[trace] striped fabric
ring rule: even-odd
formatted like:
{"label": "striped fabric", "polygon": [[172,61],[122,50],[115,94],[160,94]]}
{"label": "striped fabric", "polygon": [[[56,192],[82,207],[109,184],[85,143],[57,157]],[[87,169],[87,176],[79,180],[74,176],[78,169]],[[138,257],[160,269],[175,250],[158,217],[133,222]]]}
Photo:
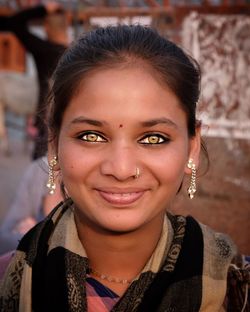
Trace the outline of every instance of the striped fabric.
{"label": "striped fabric", "polygon": [[87,277],[86,280],[86,292],[87,298],[88,312],[107,312],[111,311],[113,307],[117,302],[119,300],[119,296],[115,294],[112,290],[105,286],[95,279],[91,277]]}

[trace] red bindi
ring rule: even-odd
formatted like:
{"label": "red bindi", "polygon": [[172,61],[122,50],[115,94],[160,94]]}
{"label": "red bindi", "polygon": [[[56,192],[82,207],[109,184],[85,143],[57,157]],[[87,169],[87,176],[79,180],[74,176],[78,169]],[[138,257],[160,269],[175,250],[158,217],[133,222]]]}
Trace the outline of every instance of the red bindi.
{"label": "red bindi", "polygon": [[122,128],[124,126],[121,124],[120,123],[119,128]]}

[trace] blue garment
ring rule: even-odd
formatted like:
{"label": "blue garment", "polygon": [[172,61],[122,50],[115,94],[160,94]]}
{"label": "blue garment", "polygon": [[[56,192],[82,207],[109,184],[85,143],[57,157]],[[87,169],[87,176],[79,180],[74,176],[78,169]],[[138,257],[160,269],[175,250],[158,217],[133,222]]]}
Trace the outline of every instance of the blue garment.
{"label": "blue garment", "polygon": [[107,297],[112,299],[114,298],[118,298],[120,297],[109,288],[101,283],[97,280],[91,277],[87,277],[86,280],[86,282],[90,284],[94,289],[96,293],[99,297]]}
{"label": "blue garment", "polygon": [[19,222],[28,217],[33,217],[35,220],[40,221],[44,218],[43,209],[42,210],[44,197],[48,192],[46,188],[46,184],[48,177],[48,167],[47,162],[45,157],[37,159],[30,164],[24,174],[22,178],[13,201],[9,209],[6,216],[2,222],[0,228],[0,254],[7,252],[16,248],[20,239],[24,235],[13,231],[15,227]]}

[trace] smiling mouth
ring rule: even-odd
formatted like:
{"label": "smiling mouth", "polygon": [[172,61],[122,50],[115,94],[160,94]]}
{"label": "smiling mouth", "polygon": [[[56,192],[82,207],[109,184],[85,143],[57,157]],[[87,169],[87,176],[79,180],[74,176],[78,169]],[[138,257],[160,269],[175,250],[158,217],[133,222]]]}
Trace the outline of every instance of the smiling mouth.
{"label": "smiling mouth", "polygon": [[109,192],[98,190],[99,193],[104,200],[111,204],[116,205],[128,205],[133,203],[137,201],[138,199],[142,197],[145,192],[146,191],[127,192],[120,193],[116,192]]}

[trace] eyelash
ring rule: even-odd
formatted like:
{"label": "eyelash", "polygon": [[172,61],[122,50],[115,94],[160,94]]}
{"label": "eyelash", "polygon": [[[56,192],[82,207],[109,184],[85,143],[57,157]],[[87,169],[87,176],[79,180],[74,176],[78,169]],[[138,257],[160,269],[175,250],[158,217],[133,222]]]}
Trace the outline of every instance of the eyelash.
{"label": "eyelash", "polygon": [[[162,144],[167,143],[171,140],[170,139],[158,133],[152,133],[148,134],[144,135],[145,136],[138,141],[138,142],[143,145],[158,145]],[[84,142],[93,143],[103,143],[107,142],[107,139],[103,138],[105,137],[99,133],[92,131],[86,131],[77,136],[77,138],[84,141]],[[156,142],[150,142],[150,138],[154,140],[154,139],[159,140]],[[87,140],[87,136],[90,136],[92,136],[93,140],[91,140],[91,137],[89,137]],[[95,137],[95,141],[94,139]]]}
{"label": "eyelash", "polygon": [[[150,134],[146,134],[143,138],[139,140],[140,143],[144,145],[158,145],[167,143],[171,140],[169,138],[158,133],[152,133]],[[150,142],[149,140],[150,138],[154,138],[158,139],[158,142]],[[143,140],[148,140],[148,142],[143,142]]]}
{"label": "eyelash", "polygon": [[[86,142],[93,143],[103,143],[108,141],[100,134],[96,132],[91,131],[87,131],[82,133],[77,137],[77,138],[82,140]],[[92,134],[92,137],[96,137],[96,140],[91,140],[90,138],[88,139],[83,137],[87,137],[88,135],[91,136]],[[101,139],[101,140],[99,139],[100,137]]]}

